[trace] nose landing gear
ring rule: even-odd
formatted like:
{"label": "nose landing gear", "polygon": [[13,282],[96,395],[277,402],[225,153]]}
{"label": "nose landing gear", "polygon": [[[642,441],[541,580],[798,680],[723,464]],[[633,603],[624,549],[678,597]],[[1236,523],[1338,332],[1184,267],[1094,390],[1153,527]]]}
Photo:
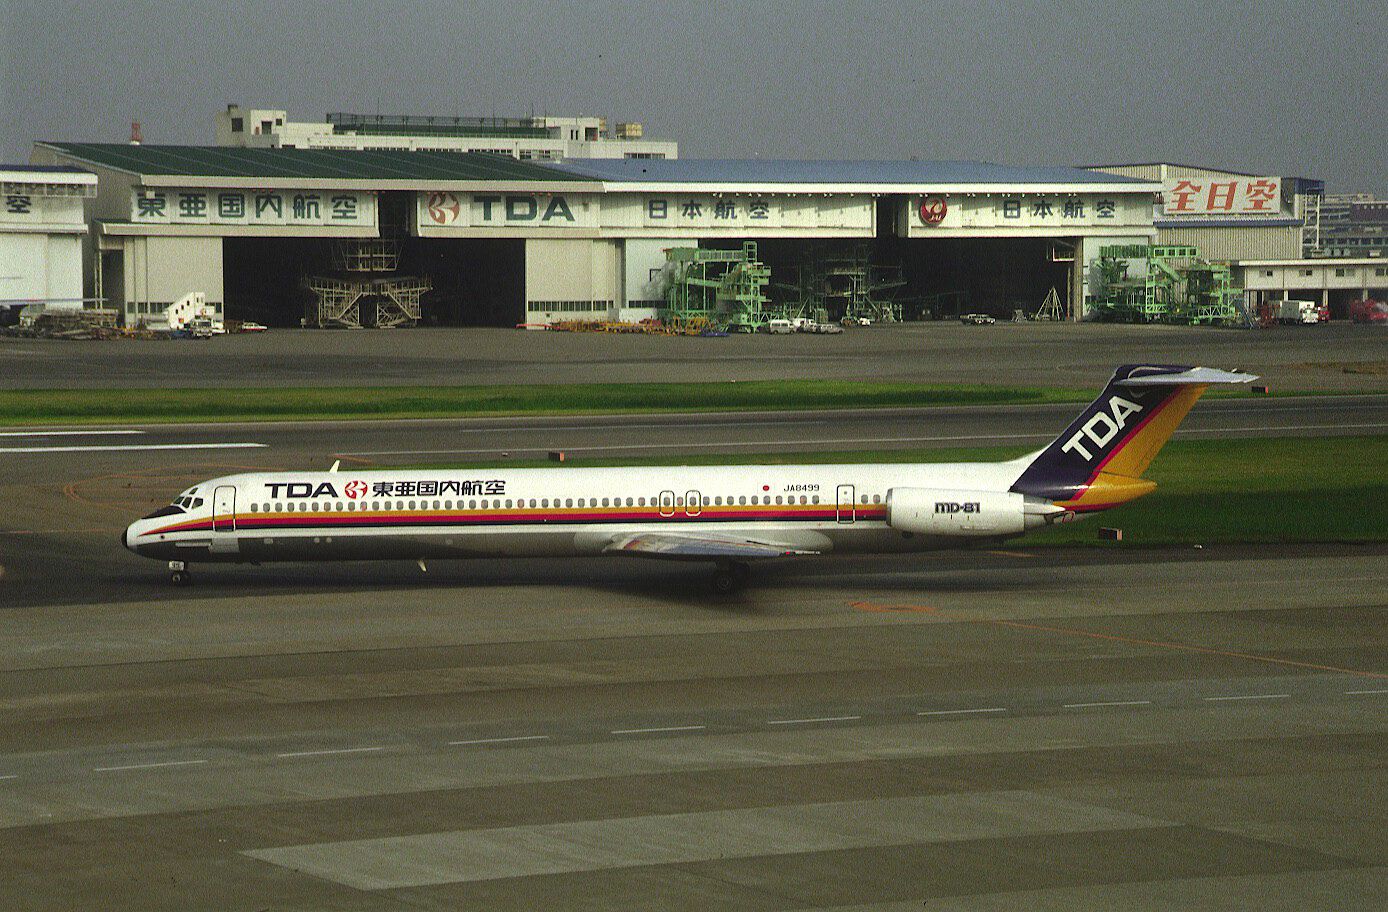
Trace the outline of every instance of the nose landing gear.
{"label": "nose landing gear", "polygon": [[719,595],[732,595],[744,587],[749,577],[749,568],[747,564],[733,561],[719,561],[716,565],[711,581],[713,591]]}
{"label": "nose landing gear", "polygon": [[168,565],[170,582],[175,585],[182,586],[190,585],[192,581],[190,572],[187,567],[186,562],[182,561],[169,561]]}

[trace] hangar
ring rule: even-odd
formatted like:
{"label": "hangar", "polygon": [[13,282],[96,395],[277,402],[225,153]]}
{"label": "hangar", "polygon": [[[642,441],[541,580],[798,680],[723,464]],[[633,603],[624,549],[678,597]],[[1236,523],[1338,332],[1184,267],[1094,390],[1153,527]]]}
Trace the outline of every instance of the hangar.
{"label": "hangar", "polygon": [[1102,245],[1153,242],[1153,196],[1161,186],[1149,180],[1071,168],[1021,167],[974,162],[852,162],[613,159],[541,164],[486,154],[410,150],[278,149],[39,142],[32,157],[37,164],[77,166],[97,174],[87,278],[90,295],[109,300],[129,325],[194,291],[225,305],[228,316],[281,325],[399,325],[418,321],[490,325],[541,324],[576,318],[634,321],[659,312],[669,249],[734,249],[753,241],[774,277],[786,285],[806,259],[859,255],[900,268],[900,291],[918,303],[913,316],[939,316],[949,308],[1009,313],[1016,307],[1034,308],[1055,288],[1066,316],[1077,320],[1082,313],[1087,269]]}
{"label": "hangar", "polygon": [[87,230],[83,201],[96,195],[97,178],[83,169],[67,166],[5,165],[0,166],[0,310],[11,310],[28,303],[43,303],[54,309],[80,309],[83,305],[82,237]]}

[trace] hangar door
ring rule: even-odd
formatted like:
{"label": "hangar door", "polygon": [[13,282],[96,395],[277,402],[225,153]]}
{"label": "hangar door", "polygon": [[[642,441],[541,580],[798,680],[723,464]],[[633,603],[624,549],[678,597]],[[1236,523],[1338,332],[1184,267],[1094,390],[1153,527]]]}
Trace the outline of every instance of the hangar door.
{"label": "hangar door", "polygon": [[525,323],[549,323],[570,320],[606,320],[613,318],[618,302],[621,274],[620,242],[600,239],[527,239],[526,244],[525,271],[526,283],[525,294],[526,306]]}

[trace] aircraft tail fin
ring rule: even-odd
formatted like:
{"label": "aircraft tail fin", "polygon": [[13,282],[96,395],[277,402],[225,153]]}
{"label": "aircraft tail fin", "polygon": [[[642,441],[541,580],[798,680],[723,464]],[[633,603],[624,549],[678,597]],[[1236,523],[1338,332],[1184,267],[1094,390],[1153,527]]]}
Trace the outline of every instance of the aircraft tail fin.
{"label": "aircraft tail fin", "polygon": [[1107,509],[1150,492],[1156,485],[1140,477],[1209,384],[1247,383],[1257,378],[1250,374],[1198,367],[1163,365],[1125,365],[1118,368],[1104,390],[1052,444],[1026,460],[1025,468],[1010,489],[1014,492],[1043,497],[1078,513]]}

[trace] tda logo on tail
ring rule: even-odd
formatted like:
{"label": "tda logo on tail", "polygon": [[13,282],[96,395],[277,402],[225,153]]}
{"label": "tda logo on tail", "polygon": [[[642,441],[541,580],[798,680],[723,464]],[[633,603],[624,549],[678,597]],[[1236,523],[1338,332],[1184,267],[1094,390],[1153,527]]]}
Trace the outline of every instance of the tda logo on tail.
{"label": "tda logo on tail", "polygon": [[[1127,425],[1131,416],[1142,411],[1143,406],[1115,394],[1108,399],[1108,413],[1101,409],[1086,421],[1061,447],[1062,452],[1077,452],[1085,461],[1092,461],[1108,444],[1112,442]],[[1094,452],[1088,447],[1092,444]]]}

